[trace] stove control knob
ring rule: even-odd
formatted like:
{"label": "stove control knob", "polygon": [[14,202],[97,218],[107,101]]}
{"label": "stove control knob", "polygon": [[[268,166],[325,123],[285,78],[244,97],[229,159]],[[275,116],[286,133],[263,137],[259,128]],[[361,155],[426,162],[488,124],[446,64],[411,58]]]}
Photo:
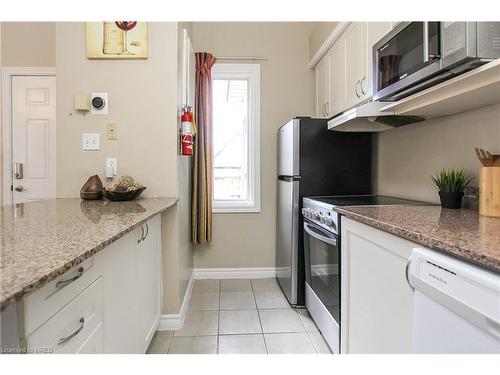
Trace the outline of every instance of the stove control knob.
{"label": "stove control knob", "polygon": [[310,218],[313,220],[318,220],[319,216],[317,212],[313,211],[312,210]]}
{"label": "stove control knob", "polygon": [[306,217],[307,217],[307,211],[309,211],[305,208],[304,209],[303,207],[301,211],[303,216]]}
{"label": "stove control knob", "polygon": [[329,218],[328,217],[325,221],[325,224],[330,227],[333,227],[333,220]]}
{"label": "stove control knob", "polygon": [[326,218],[322,216],[321,216],[319,220],[321,224],[325,224]]}

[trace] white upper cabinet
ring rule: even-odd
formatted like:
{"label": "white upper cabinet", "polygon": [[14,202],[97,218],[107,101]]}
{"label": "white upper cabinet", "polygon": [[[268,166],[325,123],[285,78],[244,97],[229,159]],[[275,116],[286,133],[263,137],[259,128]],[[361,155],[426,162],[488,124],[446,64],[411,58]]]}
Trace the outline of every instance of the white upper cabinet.
{"label": "white upper cabinet", "polygon": [[329,104],[330,106],[330,75],[329,77],[330,69],[330,57],[328,53],[319,62],[316,67],[316,116],[319,118],[325,118],[329,117],[330,109]]}
{"label": "white upper cabinet", "polygon": [[345,41],[342,39],[332,47],[329,53],[330,57],[330,82],[329,87],[330,91],[329,95],[330,111],[332,116],[336,115],[344,110],[346,103],[346,98],[345,91],[346,86],[345,71]]}
{"label": "white upper cabinet", "polygon": [[316,66],[316,80],[317,116],[328,118],[332,117],[370,99],[373,93],[372,76],[373,55],[372,51],[373,45],[393,28],[392,22],[353,22]]}
{"label": "white upper cabinet", "polygon": [[368,96],[368,90],[362,91],[363,84],[367,88],[366,82],[367,80],[367,49],[366,26],[366,22],[357,22],[350,25],[344,34],[345,46],[345,55],[346,67],[345,72],[346,92],[346,109],[364,101]]}

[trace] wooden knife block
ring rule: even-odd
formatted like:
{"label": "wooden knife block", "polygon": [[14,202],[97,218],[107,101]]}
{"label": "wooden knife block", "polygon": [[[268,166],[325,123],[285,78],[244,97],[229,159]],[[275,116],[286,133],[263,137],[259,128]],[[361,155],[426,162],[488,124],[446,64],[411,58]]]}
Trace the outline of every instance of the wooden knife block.
{"label": "wooden knife block", "polygon": [[479,211],[480,215],[492,217],[500,217],[500,167],[482,167],[480,172],[479,183]]}

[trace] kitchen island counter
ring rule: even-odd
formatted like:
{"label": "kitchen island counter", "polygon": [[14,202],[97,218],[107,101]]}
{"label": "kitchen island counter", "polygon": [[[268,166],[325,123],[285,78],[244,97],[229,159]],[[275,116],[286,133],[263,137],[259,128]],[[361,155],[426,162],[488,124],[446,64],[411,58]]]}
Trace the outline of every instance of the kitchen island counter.
{"label": "kitchen island counter", "polygon": [[78,199],[56,199],[30,202],[13,206],[1,206],[1,245],[0,262],[1,306],[2,310],[13,301],[18,301],[96,253],[134,229],[147,220],[176,204],[177,198],[144,198],[126,202],[110,202],[105,200],[85,201]]}

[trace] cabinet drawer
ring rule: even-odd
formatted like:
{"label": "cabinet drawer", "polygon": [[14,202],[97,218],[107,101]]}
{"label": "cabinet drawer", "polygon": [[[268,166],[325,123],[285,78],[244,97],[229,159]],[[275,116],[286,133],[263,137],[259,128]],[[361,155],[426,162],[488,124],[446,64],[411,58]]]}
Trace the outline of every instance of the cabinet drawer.
{"label": "cabinet drawer", "polygon": [[52,349],[54,353],[76,353],[85,348],[85,344],[91,336],[102,323],[102,307],[103,303],[102,286],[102,278],[99,278],[72,301],[41,326],[27,338],[27,344],[28,352],[37,352],[41,349]]}
{"label": "cabinet drawer", "polygon": [[76,353],[79,354],[98,354],[103,353],[103,325],[101,322],[96,329],[81,346]]}
{"label": "cabinet drawer", "polygon": [[25,335],[28,336],[68,303],[98,278],[102,275],[102,269],[101,252],[97,254],[72,268],[62,275],[27,297],[24,302],[25,326]]}

